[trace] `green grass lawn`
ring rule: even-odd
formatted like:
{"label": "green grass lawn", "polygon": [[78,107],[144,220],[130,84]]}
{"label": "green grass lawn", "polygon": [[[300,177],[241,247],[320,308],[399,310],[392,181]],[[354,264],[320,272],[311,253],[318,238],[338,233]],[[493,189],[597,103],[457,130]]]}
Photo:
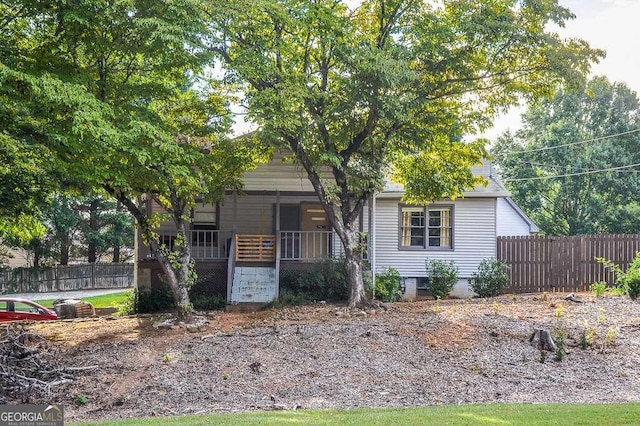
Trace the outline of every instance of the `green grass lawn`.
{"label": "green grass lawn", "polygon": [[[126,299],[126,295],[128,291],[120,292],[97,296],[82,298],[82,300],[90,303],[96,308],[115,307],[119,304],[123,303]],[[36,300],[35,302],[40,304],[46,307],[52,308],[55,299],[44,299],[42,300]]]}
{"label": "green grass lawn", "polygon": [[97,423],[101,425],[118,425],[122,426],[143,425],[175,425],[180,426],[203,425],[351,425],[476,425],[631,425],[640,425],[640,403],[628,403],[626,404],[506,404],[439,406],[393,409],[314,410],[256,412],[232,414],[216,414],[196,416],[135,419]]}

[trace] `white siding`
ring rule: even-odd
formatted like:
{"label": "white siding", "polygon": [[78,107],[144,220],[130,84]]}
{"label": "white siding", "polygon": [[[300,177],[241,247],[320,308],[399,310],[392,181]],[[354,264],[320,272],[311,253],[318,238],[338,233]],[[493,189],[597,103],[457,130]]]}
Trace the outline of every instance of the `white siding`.
{"label": "white siding", "polygon": [[526,236],[531,234],[529,225],[521,215],[503,198],[499,198],[496,200],[497,204],[497,223],[496,230],[498,236]]}
{"label": "white siding", "polygon": [[454,251],[420,250],[399,250],[399,200],[383,199],[376,199],[376,272],[380,272],[389,266],[397,269],[402,277],[426,277],[425,264],[426,259],[454,260],[459,269],[460,278],[469,278],[477,269],[481,259],[495,257],[496,253],[495,204],[495,199],[474,198],[441,204],[454,205]]}

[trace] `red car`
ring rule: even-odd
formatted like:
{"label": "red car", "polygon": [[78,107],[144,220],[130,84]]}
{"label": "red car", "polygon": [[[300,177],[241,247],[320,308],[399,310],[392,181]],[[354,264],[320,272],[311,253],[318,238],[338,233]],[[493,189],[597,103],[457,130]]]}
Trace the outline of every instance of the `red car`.
{"label": "red car", "polygon": [[0,297],[0,322],[6,321],[27,320],[34,320],[38,321],[45,320],[55,320],[58,318],[56,312],[29,300],[17,298],[12,298]]}

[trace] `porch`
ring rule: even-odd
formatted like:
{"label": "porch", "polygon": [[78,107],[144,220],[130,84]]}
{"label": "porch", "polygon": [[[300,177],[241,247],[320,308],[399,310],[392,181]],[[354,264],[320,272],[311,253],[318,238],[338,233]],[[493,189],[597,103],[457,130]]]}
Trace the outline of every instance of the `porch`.
{"label": "porch", "polygon": [[[344,256],[343,244],[331,227],[327,216],[316,195],[305,191],[266,191],[246,191],[243,195],[227,194],[221,204],[206,204],[199,202],[192,213],[190,227],[186,236],[199,278],[198,288],[217,290],[212,296],[226,296],[227,303],[254,302],[256,298],[269,302],[278,297],[280,270],[300,270],[309,269],[324,259],[335,259]],[[158,281],[157,266],[151,271],[153,255],[146,246],[139,241],[138,258],[142,263],[143,282]],[[165,221],[156,230],[162,243],[171,249],[176,241],[175,225],[169,221]],[[147,214],[163,213],[162,207],[147,199]],[[360,224],[362,230],[363,224],[362,217]]]}
{"label": "porch", "polygon": [[[303,270],[324,259],[338,259],[345,253],[337,235],[332,231],[279,231],[274,234],[242,234],[227,230],[214,230],[208,231],[190,230],[187,238],[199,278],[204,281],[203,285],[216,294],[226,296],[227,303],[266,303],[276,299],[279,294],[280,269]],[[141,268],[147,269],[146,277],[150,285],[154,285],[151,281],[161,272],[147,247],[146,261],[141,262]],[[159,232],[161,243],[171,249],[175,243],[176,231]]]}

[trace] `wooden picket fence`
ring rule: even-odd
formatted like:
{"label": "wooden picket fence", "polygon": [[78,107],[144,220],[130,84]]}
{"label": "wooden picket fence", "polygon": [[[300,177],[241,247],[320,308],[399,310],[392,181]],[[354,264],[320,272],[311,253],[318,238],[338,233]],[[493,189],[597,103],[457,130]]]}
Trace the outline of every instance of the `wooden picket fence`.
{"label": "wooden picket fence", "polygon": [[512,293],[526,293],[550,291],[566,292],[585,291],[595,282],[605,281],[612,286],[615,282],[614,274],[595,259],[606,258],[621,266],[624,271],[640,250],[640,234],[608,234],[606,235],[594,235],[559,237],[549,236],[497,237],[497,257],[510,266],[511,286],[508,291]]}
{"label": "wooden picket fence", "polygon": [[41,268],[16,268],[0,271],[0,294],[9,293],[37,293],[94,289],[108,289],[127,288],[133,285],[134,263],[92,263],[90,264],[82,264]]}

